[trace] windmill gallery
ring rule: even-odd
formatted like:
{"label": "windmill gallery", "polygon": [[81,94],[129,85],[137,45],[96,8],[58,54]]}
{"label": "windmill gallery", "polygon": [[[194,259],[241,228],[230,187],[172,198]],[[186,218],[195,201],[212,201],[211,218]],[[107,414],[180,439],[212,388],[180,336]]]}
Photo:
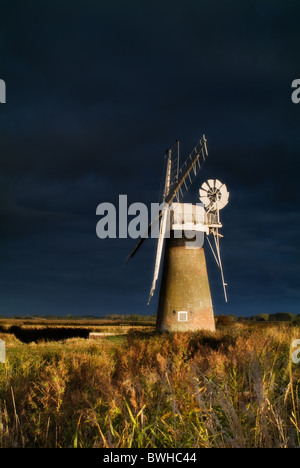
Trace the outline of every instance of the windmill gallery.
{"label": "windmill gallery", "polygon": [[[143,203],[134,203],[127,208],[127,195],[119,195],[119,237],[123,238],[130,237],[135,239],[140,238],[137,244],[127,259],[126,263],[136,254],[147,238],[153,237],[158,239],[154,273],[148,304],[153,296],[159,275],[161,263],[163,263],[156,327],[157,332],[173,331],[204,330],[215,331],[215,325],[213,308],[204,252],[204,241],[205,237],[220,271],[225,299],[227,303],[227,296],[220,251],[220,240],[223,236],[219,231],[222,227],[220,220],[220,211],[228,204],[229,196],[226,185],[218,180],[210,179],[203,183],[199,191],[200,203],[193,204],[181,202],[200,171],[208,155],[207,142],[204,134],[183,164],[179,166],[179,142],[177,141],[166,153],[165,183],[160,204],[151,204],[151,221],[148,225],[148,209]],[[117,217],[115,207],[110,203],[102,203],[97,207],[96,214],[103,216],[97,224],[96,231],[99,238],[117,238]],[[129,222],[127,230],[127,214],[136,217]],[[209,241],[212,236],[213,242]]]}

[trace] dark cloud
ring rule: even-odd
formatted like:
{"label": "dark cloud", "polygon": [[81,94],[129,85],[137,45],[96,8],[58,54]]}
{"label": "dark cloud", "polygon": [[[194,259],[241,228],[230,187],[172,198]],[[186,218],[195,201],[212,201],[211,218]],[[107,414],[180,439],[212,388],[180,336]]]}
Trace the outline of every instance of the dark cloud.
{"label": "dark cloud", "polygon": [[103,201],[117,203],[119,194],[128,194],[128,202],[140,201],[148,204],[158,201],[164,150],[179,138],[181,143],[181,158],[186,157],[203,133],[208,137],[209,158],[186,201],[196,201],[198,185],[207,178],[218,178],[226,182],[231,193],[230,203],[223,213],[225,239],[222,244],[224,268],[229,285],[230,302],[225,305],[218,271],[207,249],[207,258],[216,312],[244,314],[285,310],[299,312],[299,214],[299,107],[291,102],[291,83],[299,74],[299,2],[259,1],[223,2],[219,0],[146,2],[100,1],[9,1],[1,3],[0,34],[1,53],[0,76],[7,83],[7,104],[0,106],[0,272],[1,313],[155,313],[157,295],[148,309],[145,305],[154,267],[155,240],[150,240],[123,272],[122,265],[135,240],[100,240],[96,236],[96,206]]}

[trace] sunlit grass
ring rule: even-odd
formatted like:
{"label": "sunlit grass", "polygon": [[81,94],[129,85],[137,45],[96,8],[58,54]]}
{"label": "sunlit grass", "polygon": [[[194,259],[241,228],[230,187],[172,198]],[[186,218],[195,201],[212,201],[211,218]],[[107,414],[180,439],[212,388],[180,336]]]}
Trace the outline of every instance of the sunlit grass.
{"label": "sunlit grass", "polygon": [[22,343],[11,334],[1,333],[0,337],[6,341],[7,363],[0,365],[0,447],[150,447],[299,447],[300,404],[299,389],[300,365],[291,364],[291,341],[300,337],[300,327],[285,325],[263,327],[239,324],[219,330],[215,333],[188,333],[164,335],[136,332],[95,341],[78,338],[57,342]]}

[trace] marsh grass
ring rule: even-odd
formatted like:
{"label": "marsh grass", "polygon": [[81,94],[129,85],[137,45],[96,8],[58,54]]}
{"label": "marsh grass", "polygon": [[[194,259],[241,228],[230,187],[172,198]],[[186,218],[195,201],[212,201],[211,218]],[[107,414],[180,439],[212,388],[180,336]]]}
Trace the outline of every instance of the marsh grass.
{"label": "marsh grass", "polygon": [[144,332],[132,332],[125,336],[93,341],[77,338],[56,342],[22,343],[10,334],[0,333],[0,337],[7,342],[7,363],[0,366],[0,447],[105,447],[109,448],[200,447],[299,447],[300,408],[299,389],[300,366],[291,363],[291,341],[300,336],[300,327],[280,326],[263,328],[238,324],[213,333],[190,333],[158,335]]}

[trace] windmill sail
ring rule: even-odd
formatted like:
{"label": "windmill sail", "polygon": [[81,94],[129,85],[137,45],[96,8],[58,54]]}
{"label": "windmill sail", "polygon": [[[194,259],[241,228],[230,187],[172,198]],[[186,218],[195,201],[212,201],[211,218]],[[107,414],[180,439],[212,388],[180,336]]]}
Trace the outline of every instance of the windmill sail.
{"label": "windmill sail", "polygon": [[173,201],[175,197],[179,203],[183,198],[195,179],[202,167],[208,155],[205,135],[203,135],[186,160],[182,165],[175,175],[173,171],[173,176],[170,181],[170,186],[168,195],[166,198],[166,202],[170,205]]}
{"label": "windmill sail", "polygon": [[[208,155],[205,135],[203,135],[186,160],[177,172],[174,169],[174,164],[172,164],[172,149],[168,151],[168,158],[163,200],[167,204],[168,208],[176,197],[178,202],[181,201],[193,182],[203,165]],[[132,257],[133,257],[143,244],[146,238],[148,238],[153,228],[160,219],[161,219],[163,211],[161,211],[158,217],[149,224],[148,228],[128,257],[125,263],[125,266]]]}
{"label": "windmill sail", "polygon": [[150,223],[147,230],[136,245],[135,247],[129,255],[126,260],[124,266],[125,267],[129,261],[135,254],[140,248],[144,242],[149,236],[150,235],[153,228],[157,223],[160,219],[162,215],[162,212],[160,212],[158,216]]}
{"label": "windmill sail", "polygon": [[158,241],[156,258],[155,265],[154,275],[151,289],[148,301],[148,306],[154,293],[157,279],[159,274],[161,260],[163,247],[165,236],[167,224],[168,215],[168,211],[167,207],[163,210],[162,217],[162,222],[161,220],[159,239]]}

